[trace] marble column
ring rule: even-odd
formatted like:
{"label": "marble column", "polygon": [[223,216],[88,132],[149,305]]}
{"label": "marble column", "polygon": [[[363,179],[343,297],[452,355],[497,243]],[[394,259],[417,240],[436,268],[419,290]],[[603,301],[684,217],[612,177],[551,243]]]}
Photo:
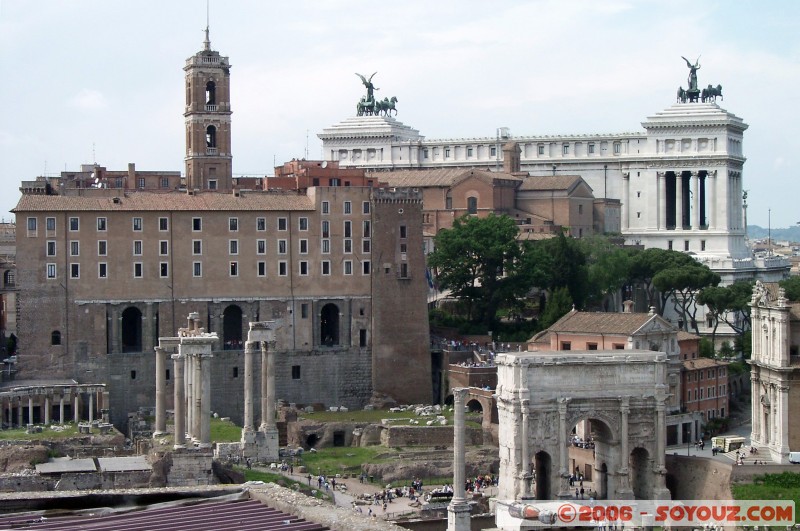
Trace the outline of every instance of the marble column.
{"label": "marble column", "polygon": [[185,447],[185,436],[186,432],[185,419],[185,399],[185,356],[179,352],[171,356],[174,363],[174,373],[175,377],[174,388],[174,447],[176,449]]}
{"label": "marble column", "polygon": [[33,396],[29,394],[28,401],[28,424],[33,424],[34,419],[34,415]]}
{"label": "marble column", "polygon": [[186,402],[187,406],[186,415],[186,432],[190,440],[193,437],[195,404],[194,389],[194,380],[195,376],[194,365],[194,357],[191,355],[185,355],[185,368]]}
{"label": "marble column", "polygon": [[201,399],[199,431],[199,448],[211,448],[210,426],[211,406],[211,361],[212,355],[209,351],[208,353],[199,354],[201,385],[202,392]]}
{"label": "marble column", "polygon": [[61,394],[59,401],[59,423],[64,425],[65,421],[65,397],[63,393]]}
{"label": "marble column", "polygon": [[569,477],[567,434],[567,424],[566,419],[568,402],[566,398],[561,398],[558,403],[559,423],[558,443],[559,453],[559,497],[569,497],[571,494],[568,484],[567,478]]}
{"label": "marble column", "polygon": [[676,210],[675,227],[678,231],[683,229],[683,207],[684,203],[683,196],[683,172],[679,170],[675,170],[675,200]]}
{"label": "marble column", "polygon": [[155,375],[156,397],[155,420],[155,429],[153,435],[155,437],[159,437],[166,433],[166,352],[164,348],[160,346],[155,346]]}
{"label": "marble column", "polygon": [[465,403],[468,392],[467,388],[457,388],[453,390],[454,396],[454,452],[453,475],[453,496],[448,507],[448,524],[447,531],[470,531],[470,507],[466,500],[465,479]]}
{"label": "marble column", "polygon": [[783,461],[787,460],[790,449],[789,440],[789,392],[790,388],[785,386],[779,386],[776,390],[777,405],[776,410],[776,425],[782,429],[777,430],[775,445]]}
{"label": "marble column", "polygon": [[718,190],[717,185],[718,183],[717,178],[717,170],[712,170],[707,173],[706,182],[706,204],[708,205],[707,222],[709,230],[714,230],[716,226],[716,214],[717,206],[716,208]]}
{"label": "marble column", "polygon": [[666,185],[665,172],[657,172],[657,228],[663,231],[666,227]]}
{"label": "marble column", "polygon": [[254,383],[253,380],[253,368],[254,346],[255,342],[246,340],[244,354],[244,422],[243,431],[248,432],[254,431],[253,398]]}
{"label": "marble column", "polygon": [[656,433],[655,437],[656,447],[656,468],[659,473],[665,473],[665,445],[666,429],[665,408],[664,399],[657,399],[656,406]]}
{"label": "marble column", "polygon": [[275,384],[274,379],[275,375],[274,358],[274,353],[267,341],[261,341],[261,347],[262,359],[261,380],[262,402],[261,412],[262,420],[260,429],[263,431],[276,428],[275,419]]}
{"label": "marble column", "polygon": [[22,427],[24,425],[23,422],[23,412],[22,397],[18,398],[17,406],[18,410],[18,427]]}
{"label": "marble column", "polygon": [[532,496],[531,488],[532,476],[530,472],[530,466],[531,462],[529,444],[530,414],[529,410],[530,404],[530,399],[524,399],[520,401],[522,417],[521,442],[522,458],[522,464],[521,477],[523,485],[522,496],[524,498]]}
{"label": "marble column", "polygon": [[624,233],[629,227],[630,213],[630,172],[623,172],[623,185],[621,223],[621,229]]}
{"label": "marble column", "polygon": [[46,394],[44,398],[44,402],[43,421],[45,425],[50,425],[50,412],[51,406],[50,399],[50,395]]}
{"label": "marble column", "polygon": [[80,421],[80,393],[76,388],[74,398],[74,404],[73,413],[74,423],[77,425]]}
{"label": "marble column", "polygon": [[89,392],[88,416],[88,421],[91,425],[94,419],[94,392]]}
{"label": "marble column", "polygon": [[691,178],[692,200],[691,223],[692,230],[699,230],[700,224],[700,205],[699,172],[695,171],[691,171]]}
{"label": "marble column", "polygon": [[13,427],[13,398],[9,397],[8,400],[7,404],[8,418],[8,423],[9,427]]}
{"label": "marble column", "polygon": [[630,486],[629,475],[629,416],[630,410],[629,401],[629,397],[625,396],[620,399],[621,430],[620,439],[620,467],[618,473],[619,477],[618,488],[616,499],[634,499],[633,491]]}
{"label": "marble column", "polygon": [[191,356],[193,365],[193,418],[192,437],[195,442],[199,442],[202,437],[201,433],[202,429],[203,401],[203,365],[200,352]]}

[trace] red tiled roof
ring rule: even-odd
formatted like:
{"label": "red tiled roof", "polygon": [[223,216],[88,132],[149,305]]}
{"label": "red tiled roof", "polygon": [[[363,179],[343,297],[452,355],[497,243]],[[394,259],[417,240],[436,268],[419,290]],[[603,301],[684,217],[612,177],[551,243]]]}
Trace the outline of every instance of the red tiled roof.
{"label": "red tiled roof", "polygon": [[585,333],[590,334],[603,333],[608,334],[631,335],[654,316],[647,313],[590,312],[571,311],[547,329],[551,332],[564,333]]}
{"label": "red tiled roof", "polygon": [[493,180],[497,179],[513,181],[520,181],[521,179],[511,174],[474,169],[456,168],[441,168],[439,169],[413,170],[383,171],[367,173],[367,178],[373,178],[392,187],[449,187],[470,176]]}
{"label": "red tiled roof", "polygon": [[727,366],[728,363],[708,358],[697,358],[690,360],[685,360],[682,362],[685,369],[689,370],[702,369]]}
{"label": "red tiled roof", "polygon": [[567,190],[575,186],[578,182],[582,181],[582,177],[575,175],[558,175],[554,176],[532,176],[524,178],[519,190]]}
{"label": "red tiled roof", "polygon": [[306,196],[293,193],[259,192],[242,192],[238,197],[231,193],[213,192],[196,193],[191,195],[181,192],[135,192],[119,195],[117,203],[114,196],[89,193],[85,195],[47,195],[23,194],[13,212],[86,211],[220,211],[309,211],[315,209],[312,200]]}

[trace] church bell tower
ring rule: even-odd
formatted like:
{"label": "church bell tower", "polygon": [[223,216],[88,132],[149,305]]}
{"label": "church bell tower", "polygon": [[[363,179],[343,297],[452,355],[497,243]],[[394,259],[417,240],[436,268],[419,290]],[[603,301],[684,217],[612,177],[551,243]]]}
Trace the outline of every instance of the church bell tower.
{"label": "church bell tower", "polygon": [[229,58],[211,50],[208,26],[205,31],[205,38],[203,50],[188,58],[184,67],[185,75],[186,105],[185,109],[186,143],[185,171],[187,190],[217,190],[226,191],[232,188],[231,119],[230,92],[230,67]]}

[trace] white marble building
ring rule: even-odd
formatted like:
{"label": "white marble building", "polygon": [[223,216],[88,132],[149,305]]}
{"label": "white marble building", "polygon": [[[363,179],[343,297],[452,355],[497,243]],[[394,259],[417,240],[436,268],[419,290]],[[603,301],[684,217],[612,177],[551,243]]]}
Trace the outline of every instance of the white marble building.
{"label": "white marble building", "polygon": [[800,451],[800,373],[800,303],[787,300],[783,290],[776,284],[756,284],[751,302],[752,336],[751,377],[752,444],[760,449],[759,455],[778,463],[788,464],[790,451]]}
{"label": "white marble building", "polygon": [[713,103],[678,103],[649,117],[642,123],[643,131],[634,133],[539,136],[514,136],[504,127],[493,137],[450,139],[427,139],[416,130],[391,117],[377,116],[352,117],[323,130],[318,136],[322,139],[324,156],[345,166],[377,170],[450,167],[502,168],[502,144],[513,139],[521,148],[520,169],[531,177],[558,174],[579,175],[592,187],[595,196],[620,200],[622,209],[621,230],[628,243],[689,252],[721,275],[725,285],[740,279],[779,280],[788,274],[789,264],[781,257],[754,258],[745,240],[746,208],[743,199],[743,135],[748,126],[742,119]]}

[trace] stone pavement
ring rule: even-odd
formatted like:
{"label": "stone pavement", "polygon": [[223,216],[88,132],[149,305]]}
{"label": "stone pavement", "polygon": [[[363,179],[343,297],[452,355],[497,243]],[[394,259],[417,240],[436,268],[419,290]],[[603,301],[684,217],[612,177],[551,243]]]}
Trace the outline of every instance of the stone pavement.
{"label": "stone pavement", "polygon": [[[353,502],[361,495],[370,495],[380,492],[387,485],[376,482],[370,483],[361,483],[358,477],[336,478],[337,488],[333,496],[336,506],[353,509]],[[392,519],[419,512],[423,502],[419,500],[413,502],[407,497],[398,497],[388,503],[385,512],[382,505],[358,505],[364,515],[368,515],[370,507],[375,517]],[[281,475],[308,486],[308,472],[301,474],[295,470],[295,474],[273,470],[264,467],[259,470],[282,474]],[[497,487],[491,487],[483,490],[484,496],[496,496]],[[422,491],[427,492],[442,485],[425,485]],[[311,486],[317,488],[317,476],[312,474]],[[346,486],[346,490],[341,490],[340,485]],[[413,478],[409,478],[406,483],[410,483]]]}

